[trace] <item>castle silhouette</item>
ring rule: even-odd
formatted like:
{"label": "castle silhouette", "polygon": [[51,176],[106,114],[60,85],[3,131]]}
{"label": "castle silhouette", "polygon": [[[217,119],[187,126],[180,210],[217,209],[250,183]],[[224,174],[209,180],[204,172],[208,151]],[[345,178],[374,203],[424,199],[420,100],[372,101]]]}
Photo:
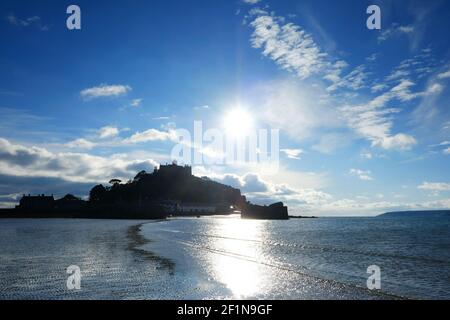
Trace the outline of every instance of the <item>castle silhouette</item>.
{"label": "castle silhouette", "polygon": [[154,169],[152,173],[141,171],[131,180],[125,183],[118,179],[110,179],[110,186],[97,185],[92,188],[86,201],[69,194],[62,198],[55,200],[53,196],[39,195],[24,195],[15,209],[7,212],[7,216],[24,217],[36,217],[49,218],[53,217],[86,218],[144,219],[161,219],[169,216],[210,215],[229,214],[240,211],[243,218],[264,219],[288,219],[287,207],[280,202],[269,206],[261,206],[252,204],[242,195],[240,190],[211,180],[206,177],[197,177],[192,174],[192,168],[188,166],[180,166],[175,162]]}

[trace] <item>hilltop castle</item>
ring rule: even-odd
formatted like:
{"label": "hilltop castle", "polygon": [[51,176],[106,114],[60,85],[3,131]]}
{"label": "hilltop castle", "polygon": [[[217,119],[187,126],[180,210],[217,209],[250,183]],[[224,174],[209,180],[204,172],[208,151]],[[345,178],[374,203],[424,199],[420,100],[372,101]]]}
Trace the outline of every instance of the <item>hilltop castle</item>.
{"label": "hilltop castle", "polygon": [[158,173],[166,176],[177,177],[188,177],[192,176],[192,167],[187,165],[183,166],[178,166],[176,161],[174,161],[170,164],[162,165],[161,164],[159,168],[154,168],[154,174],[158,174]]}
{"label": "hilltop castle", "polygon": [[129,219],[157,219],[164,218],[170,215],[200,215],[231,214],[234,209],[238,209],[244,218],[261,219],[288,219],[287,208],[281,202],[270,206],[260,206],[252,204],[241,194],[240,190],[209,179],[193,176],[191,166],[178,166],[176,162],[170,164],[162,165],[151,173],[141,171],[131,180],[124,184],[118,179],[112,179],[109,186],[97,185],[91,188],[88,202],[68,194],[62,199],[55,200],[53,196],[40,195],[36,196],[23,196],[15,210],[15,216],[19,214],[25,217],[118,218]]}

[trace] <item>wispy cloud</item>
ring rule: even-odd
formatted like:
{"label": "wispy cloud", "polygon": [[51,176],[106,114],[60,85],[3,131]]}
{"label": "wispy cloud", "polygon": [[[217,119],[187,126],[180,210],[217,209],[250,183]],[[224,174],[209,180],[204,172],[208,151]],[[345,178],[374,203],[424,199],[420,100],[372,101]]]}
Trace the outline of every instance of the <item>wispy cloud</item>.
{"label": "wispy cloud", "polygon": [[372,93],[375,93],[383,90],[387,88],[387,85],[385,84],[375,84],[377,85],[373,85],[371,88]]}
{"label": "wispy cloud", "polygon": [[280,149],[280,151],[284,153],[287,157],[291,159],[295,159],[299,160],[300,159],[300,155],[304,152],[302,149]]}
{"label": "wispy cloud", "polygon": [[119,129],[116,127],[110,126],[106,126],[99,129],[98,134],[99,138],[102,139],[116,137],[119,133]]}
{"label": "wispy cloud", "polygon": [[262,10],[258,10],[255,19],[249,23],[253,29],[253,33],[251,39],[252,46],[257,49],[262,49],[262,54],[270,58],[282,68],[295,73],[299,78],[304,79],[319,72],[324,68],[326,54],[322,52],[319,47],[314,41],[311,35],[304,30],[299,26],[292,23],[285,23],[283,18],[274,16]]}
{"label": "wispy cloud", "polygon": [[114,85],[102,84],[99,86],[93,87],[85,89],[80,92],[81,97],[84,99],[88,100],[96,98],[107,97],[117,97],[125,94],[132,90],[131,86],[125,85]]}
{"label": "wispy cloud", "polygon": [[163,131],[155,129],[151,128],[153,129],[149,129],[142,132],[137,132],[130,137],[124,140],[125,143],[140,143],[152,141],[176,141],[178,136],[174,130]]}
{"label": "wispy cloud", "polygon": [[198,110],[196,111],[203,110],[209,110],[210,108],[210,106],[208,105],[200,105],[202,106],[198,106],[194,107],[194,110]]}
{"label": "wispy cloud", "polygon": [[440,192],[450,191],[450,183],[440,182],[424,182],[416,188],[423,190],[430,191],[435,195],[436,195]]}
{"label": "wispy cloud", "polygon": [[370,160],[371,159],[374,157],[372,153],[370,152],[362,152],[360,155],[361,158]]}
{"label": "wispy cloud", "polygon": [[436,62],[435,62],[430,48],[425,48],[419,53],[410,58],[405,59],[400,62],[398,66],[393,69],[383,80],[388,83],[392,83],[399,80],[399,79],[406,78],[420,79],[431,74],[435,71],[436,67]]}
{"label": "wispy cloud", "polygon": [[89,150],[95,147],[96,144],[95,143],[83,138],[78,138],[80,139],[76,139],[65,144],[65,146],[71,149],[85,149]]}
{"label": "wispy cloud", "polygon": [[450,78],[450,70],[443,72],[438,74],[437,77],[437,78],[441,79],[445,79]]}
{"label": "wispy cloud", "polygon": [[[390,150],[408,150],[418,143],[416,138],[404,132],[394,132],[394,122],[396,114],[400,113],[404,104],[409,103],[416,99],[436,97],[446,88],[436,80],[446,78],[446,73],[433,79],[432,75],[436,68],[436,62],[433,58],[431,48],[425,48],[411,58],[405,59],[387,75],[382,79],[374,79],[373,64],[378,55],[373,53],[366,59],[366,63],[350,68],[347,62],[324,52],[303,27],[287,21],[286,17],[281,17],[261,9],[251,9],[244,22],[250,21],[249,25],[253,30],[250,42],[254,48],[261,49],[261,53],[272,60],[283,69],[293,73],[301,80],[309,78],[331,82],[326,88],[325,94],[317,94],[311,107],[318,114],[336,114],[332,106],[344,106],[336,108],[341,114],[335,118],[343,121],[360,137],[369,140],[372,146]],[[282,128],[298,140],[311,134],[311,129],[317,126],[327,127],[327,121],[322,121],[322,125],[316,124],[315,117],[310,117],[306,109],[305,97],[292,101],[293,94],[277,96],[277,111],[270,112],[271,107],[263,107],[270,125]],[[389,29],[384,31],[379,40],[383,41],[398,34],[412,34],[415,26],[394,24]],[[421,78],[430,76],[424,88]],[[316,82],[314,90],[323,86],[322,82]],[[286,106],[296,106],[292,114]],[[322,105],[330,106],[324,113],[321,109]],[[369,89],[372,95],[368,95],[363,89]],[[390,105],[396,103],[395,108]],[[298,121],[293,119],[303,119]]]}
{"label": "wispy cloud", "polygon": [[143,99],[139,98],[135,99],[133,99],[130,104],[131,107],[140,107],[142,103]]}
{"label": "wispy cloud", "polygon": [[325,76],[324,78],[333,82],[333,84],[326,89],[330,91],[334,91],[340,87],[344,88],[348,88],[354,90],[358,90],[363,88],[366,86],[365,82],[368,77],[368,73],[365,65],[360,65],[354,69],[349,73],[345,76],[341,78],[341,77],[335,74],[333,75],[332,73]]}
{"label": "wispy cloud", "polygon": [[6,19],[9,23],[16,26],[23,27],[35,27],[41,31],[48,31],[50,26],[43,24],[41,17],[37,16],[34,16],[22,19],[17,17],[13,14],[9,14]]}
{"label": "wispy cloud", "polygon": [[258,103],[262,118],[273,128],[278,128],[284,131],[292,138],[301,142],[305,139],[313,136],[322,128],[333,128],[340,125],[340,120],[335,108],[329,106],[326,101],[321,101],[321,98],[327,95],[326,89],[320,86],[312,88],[300,82],[284,80],[282,81],[274,81],[262,86],[257,89],[257,94],[260,100]]}
{"label": "wispy cloud", "polygon": [[393,23],[390,27],[382,31],[378,38],[378,42],[382,42],[392,37],[397,36],[404,34],[412,34],[414,31],[414,26],[410,25],[401,25],[397,23]]}
{"label": "wispy cloud", "polygon": [[412,81],[408,79],[401,79],[398,84],[369,101],[368,103],[355,106],[346,106],[341,108],[351,128],[355,129],[358,133],[367,138],[371,141],[373,146],[377,146],[386,149],[398,149],[402,150],[409,149],[416,144],[416,139],[413,137],[404,133],[392,134],[391,131],[393,124],[392,115],[401,111],[397,108],[385,108],[388,103],[394,100],[405,102],[418,98],[438,94],[443,90],[443,86],[438,83],[430,83],[424,91],[411,91],[416,84]]}
{"label": "wispy cloud", "polygon": [[[125,111],[129,109],[136,109],[141,107],[143,99],[141,98],[137,98],[133,99],[126,104],[122,106],[117,110],[121,111]],[[127,92],[131,90],[131,89],[127,91]],[[120,93],[119,95],[121,95]]]}
{"label": "wispy cloud", "polygon": [[169,120],[172,118],[169,116],[161,116],[157,117],[153,117],[152,120]]}
{"label": "wispy cloud", "polygon": [[349,106],[341,108],[341,110],[346,118],[350,127],[354,129],[357,133],[371,141],[373,146],[377,146],[386,149],[398,149],[402,150],[409,149],[416,144],[416,139],[413,137],[403,133],[392,134],[391,131],[393,125],[391,115],[399,112],[399,109],[389,108],[381,108],[380,103],[385,102],[387,98],[384,96],[380,96],[367,104],[356,106]]}
{"label": "wispy cloud", "polygon": [[54,136],[54,132],[43,130],[43,126],[52,119],[51,117],[36,115],[28,110],[17,108],[8,108],[0,107],[0,135],[8,137],[13,136],[17,139],[22,137],[29,139],[31,136],[35,138],[39,135],[47,137]]}
{"label": "wispy cloud", "polygon": [[349,174],[357,177],[361,180],[365,181],[369,181],[373,180],[371,171],[367,170],[355,169],[353,168],[349,170]]}

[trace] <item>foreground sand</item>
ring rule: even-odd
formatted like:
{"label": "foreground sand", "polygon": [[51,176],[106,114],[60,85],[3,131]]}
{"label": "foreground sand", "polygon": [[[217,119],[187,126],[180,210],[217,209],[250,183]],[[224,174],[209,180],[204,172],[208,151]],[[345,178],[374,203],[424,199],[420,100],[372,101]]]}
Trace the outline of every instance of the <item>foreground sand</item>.
{"label": "foreground sand", "polygon": [[[207,248],[195,248],[188,244],[165,241],[150,241],[149,232],[151,228],[171,222],[156,223],[149,221],[58,219],[17,220],[5,219],[0,224],[0,299],[225,299],[245,298],[272,299],[347,299],[358,298],[369,299],[388,298],[384,296],[373,295],[366,290],[346,286],[338,283],[316,278],[290,270],[283,270],[268,263],[263,265],[237,257],[227,256],[220,252],[212,252]],[[78,265],[82,271],[81,290],[68,290],[66,284],[67,277],[66,268],[71,265]],[[216,262],[225,267],[223,277],[213,271]],[[248,275],[254,274],[257,268],[259,279],[249,279]],[[276,280],[271,288],[270,279]],[[249,285],[248,280],[255,282]]]}

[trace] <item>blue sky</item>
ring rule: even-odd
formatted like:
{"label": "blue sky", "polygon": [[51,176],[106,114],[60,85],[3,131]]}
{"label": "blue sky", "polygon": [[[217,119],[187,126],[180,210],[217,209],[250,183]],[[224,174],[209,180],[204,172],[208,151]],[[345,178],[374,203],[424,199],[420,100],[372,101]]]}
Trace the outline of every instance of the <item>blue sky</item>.
{"label": "blue sky", "polygon": [[[93,183],[105,183],[114,177],[130,179],[141,169],[151,170],[157,164],[171,161],[171,151],[176,143],[173,133],[182,127],[192,132],[194,121],[202,121],[205,128],[222,128],[229,112],[239,107],[251,115],[253,128],[280,129],[280,168],[275,174],[262,164],[195,165],[194,172],[240,188],[253,201],[258,203],[287,202],[292,214],[337,215],[371,215],[397,209],[450,208],[450,111],[449,107],[450,63],[450,41],[446,33],[450,28],[450,3],[443,1],[296,1],[218,0],[210,1],[80,1],[82,30],[66,29],[66,8],[73,2],[59,1],[1,1],[0,10],[0,206],[12,206],[23,193],[51,193],[62,195],[69,192],[85,197]],[[368,30],[366,8],[376,3],[381,8],[382,30]]]}

